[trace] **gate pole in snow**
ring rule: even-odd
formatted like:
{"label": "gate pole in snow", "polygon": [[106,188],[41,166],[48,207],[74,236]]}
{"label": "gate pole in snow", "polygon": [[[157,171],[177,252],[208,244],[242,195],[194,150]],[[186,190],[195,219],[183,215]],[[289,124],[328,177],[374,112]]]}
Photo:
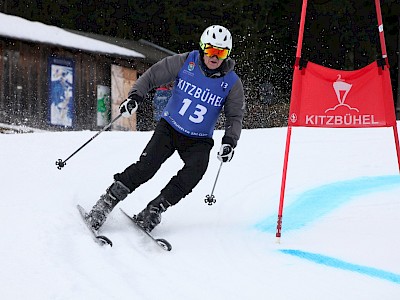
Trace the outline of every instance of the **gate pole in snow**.
{"label": "gate pole in snow", "polygon": [[[385,61],[387,68],[389,68],[389,64],[388,59],[386,46],[384,34],[383,23],[381,11],[380,0],[375,0],[376,14],[377,16],[379,35],[381,47],[382,57]],[[399,171],[400,173],[400,150],[398,134],[397,126],[397,122],[394,122],[396,123],[392,126],[393,128],[394,138],[398,163]],[[390,72],[389,75],[390,77]],[[396,116],[395,119],[396,121]]]}
{"label": "gate pole in snow", "polygon": [[380,0],[375,0],[375,4],[377,17],[379,34],[380,41],[382,54],[382,57],[385,61],[387,66],[389,66],[388,58],[387,53],[385,40],[384,33],[382,17],[381,13]]}
{"label": "gate pole in snow", "polygon": [[[282,221],[284,201],[286,182],[288,161],[290,146],[292,127],[288,125],[287,135],[286,142],[284,158],[284,163],[282,176],[280,196],[280,200],[279,204],[277,224],[276,237],[276,242],[280,244]],[[307,4],[307,0],[303,0],[302,7],[300,23],[298,40],[297,44],[296,57],[294,68],[300,68],[300,62],[302,47],[306,15]]]}
{"label": "gate pole in snow", "polygon": [[398,50],[399,50],[397,59],[398,69],[397,86],[397,103],[396,116],[398,111],[399,112],[399,116],[398,116],[400,119],[400,16],[398,16],[398,23],[399,27],[398,32]]}
{"label": "gate pole in snow", "polygon": [[305,22],[307,5],[307,0],[303,0],[302,7],[300,24],[298,40],[297,44],[296,57],[295,66],[298,66],[300,62],[302,47],[302,46],[304,31]]}
{"label": "gate pole in snow", "polygon": [[[397,105],[396,114],[397,112],[397,108],[400,112],[400,52],[399,50],[397,64],[398,62],[398,66],[397,91]],[[399,170],[400,168],[400,162],[398,145],[399,143],[398,139],[397,126],[394,128],[394,132],[396,143],[398,156],[399,166]],[[398,40],[398,49],[400,50],[400,27],[399,25]],[[398,23],[400,26],[400,15],[398,18]]]}
{"label": "gate pole in snow", "polygon": [[288,126],[286,142],[284,158],[284,162],[283,169],[281,187],[280,196],[280,200],[278,214],[277,226],[276,237],[277,238],[276,242],[280,244],[281,231],[282,223],[283,209],[285,190],[287,174],[287,170],[288,160],[290,145],[292,126]]}

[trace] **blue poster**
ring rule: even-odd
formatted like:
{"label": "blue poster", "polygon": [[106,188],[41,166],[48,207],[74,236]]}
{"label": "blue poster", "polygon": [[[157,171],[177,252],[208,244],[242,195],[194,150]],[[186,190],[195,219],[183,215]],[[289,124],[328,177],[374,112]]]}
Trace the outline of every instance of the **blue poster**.
{"label": "blue poster", "polygon": [[74,64],[72,60],[57,58],[49,58],[49,63],[48,67],[49,71],[49,123],[52,125],[58,125],[66,127],[73,127],[75,114],[74,105]]}
{"label": "blue poster", "polygon": [[153,109],[154,107],[153,113],[154,111],[153,116],[155,121],[159,121],[161,117],[163,111],[168,101],[172,94],[171,86],[163,86],[155,90],[156,91],[153,100]]}

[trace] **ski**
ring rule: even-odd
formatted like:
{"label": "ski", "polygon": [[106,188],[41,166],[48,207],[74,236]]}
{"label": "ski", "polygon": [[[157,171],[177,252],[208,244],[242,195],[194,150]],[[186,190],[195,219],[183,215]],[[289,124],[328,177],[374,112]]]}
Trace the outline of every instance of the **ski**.
{"label": "ski", "polygon": [[108,245],[112,247],[113,244],[111,240],[105,236],[103,235],[98,235],[98,232],[92,228],[90,224],[88,223],[87,218],[88,215],[84,208],[78,204],[77,207],[81,217],[83,221],[91,233],[93,238],[96,243],[102,246],[104,245]]}
{"label": "ski", "polygon": [[161,238],[156,238],[151,234],[144,229],[137,223],[136,219],[127,214],[122,208],[120,208],[121,212],[128,218],[130,219],[137,229],[146,234],[150,239],[164,250],[167,251],[171,251],[172,247],[170,243],[166,240]]}

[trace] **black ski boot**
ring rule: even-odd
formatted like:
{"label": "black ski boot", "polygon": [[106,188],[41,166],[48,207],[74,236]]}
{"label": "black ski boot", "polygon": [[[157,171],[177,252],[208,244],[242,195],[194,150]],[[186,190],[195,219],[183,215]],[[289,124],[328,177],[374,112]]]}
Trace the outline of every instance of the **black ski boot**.
{"label": "black ski boot", "polygon": [[100,196],[100,198],[89,213],[87,218],[91,225],[93,229],[97,231],[103,224],[105,222],[108,215],[119,202],[126,198],[130,191],[125,185],[118,181],[115,181],[108,189],[107,187],[106,193]]}
{"label": "black ski boot", "polygon": [[161,221],[161,213],[165,212],[171,205],[162,195],[160,195],[150,202],[145,209],[142,210],[139,214],[134,216],[134,218],[142,228],[148,232],[151,232]]}

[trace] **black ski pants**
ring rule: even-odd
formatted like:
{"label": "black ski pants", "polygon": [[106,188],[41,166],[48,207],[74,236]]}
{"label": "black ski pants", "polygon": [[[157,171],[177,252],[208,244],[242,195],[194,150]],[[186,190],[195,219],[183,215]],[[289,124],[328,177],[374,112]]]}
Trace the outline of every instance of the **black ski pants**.
{"label": "black ski pants", "polygon": [[184,164],[183,168],[178,171],[176,175],[172,177],[166,186],[162,189],[161,193],[170,204],[174,205],[191,192],[195,186],[199,183],[207,169],[209,161],[210,152],[214,144],[213,138],[191,138],[178,132],[162,118],[157,125],[153,135],[141,155],[139,161],[131,165],[122,172],[114,175],[114,179],[120,181],[133,192],[137,187],[146,182],[154,176],[164,162],[177,150],[181,159],[183,160]]}

